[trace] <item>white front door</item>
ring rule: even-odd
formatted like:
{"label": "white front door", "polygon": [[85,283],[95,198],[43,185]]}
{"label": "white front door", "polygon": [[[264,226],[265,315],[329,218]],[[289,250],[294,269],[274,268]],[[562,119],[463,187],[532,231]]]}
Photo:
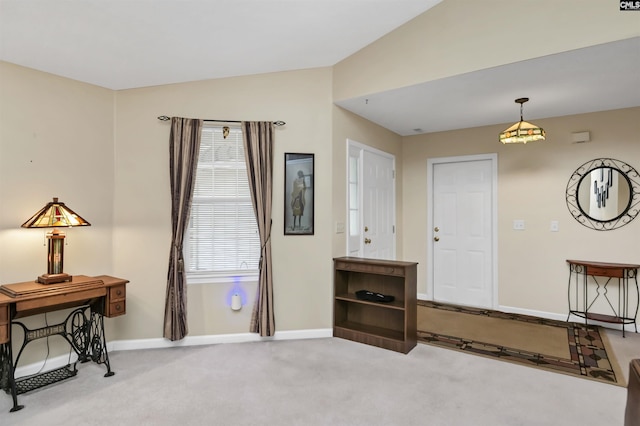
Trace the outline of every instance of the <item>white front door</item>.
{"label": "white front door", "polygon": [[432,185],[430,193],[431,217],[428,234],[431,257],[431,274],[433,293],[433,299],[437,301],[476,307],[493,308],[496,302],[495,254],[496,194],[496,167],[497,157],[491,155],[429,160],[429,165]]}
{"label": "white front door", "polygon": [[395,158],[391,155],[353,141],[349,141],[348,192],[348,222],[349,236],[347,240],[347,252],[352,256],[379,259],[395,259]]}

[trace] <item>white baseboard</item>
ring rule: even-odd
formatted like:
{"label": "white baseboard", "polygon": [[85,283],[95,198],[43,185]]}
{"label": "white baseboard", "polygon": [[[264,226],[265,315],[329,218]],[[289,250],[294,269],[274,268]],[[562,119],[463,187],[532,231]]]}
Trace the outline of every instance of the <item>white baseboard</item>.
{"label": "white baseboard", "polygon": [[498,305],[500,306],[496,309],[502,312],[533,316],[537,317],[542,318],[550,319],[560,321],[567,321],[567,314],[554,313],[543,311],[533,310],[502,305]]}
{"label": "white baseboard", "polygon": [[112,351],[163,348],[206,345],[225,343],[237,343],[266,341],[283,340],[306,339],[331,337],[334,331],[330,328],[328,329],[294,330],[290,331],[277,331],[274,336],[268,337],[262,337],[254,333],[243,333],[216,335],[194,336],[188,336],[179,341],[171,341],[164,338],[113,341],[108,344],[108,349]]}
{"label": "white baseboard", "polygon": [[[333,328],[326,329],[295,330],[287,331],[277,331],[273,337],[262,337],[254,333],[245,333],[199,336],[188,336],[179,341],[172,341],[162,338],[123,340],[107,342],[107,349],[110,353],[118,351],[144,349],[151,349],[231,343],[238,343],[285,340],[294,340],[320,338],[333,337]],[[42,371],[47,371],[62,367],[77,360],[77,355],[73,354],[70,361],[68,354],[52,358],[39,362],[16,368],[15,373],[16,378],[37,374]]]}
{"label": "white baseboard", "polygon": [[[567,318],[567,314],[561,314],[517,308],[506,306],[501,306],[497,309],[503,312],[520,314],[533,316],[560,321],[567,321],[579,323],[584,323],[585,319],[572,314]],[[591,325],[595,325],[611,329],[623,331],[623,324],[608,323],[589,319],[588,324]],[[624,325],[626,331],[636,332],[632,323]]]}
{"label": "white baseboard", "polygon": [[[273,337],[262,337],[254,333],[244,333],[198,336],[189,336],[179,341],[172,341],[162,338],[124,340],[112,341],[106,345],[109,352],[144,349],[151,349],[231,343],[238,343],[285,340],[307,339],[332,337],[334,331],[330,328],[324,329],[277,331]],[[59,356],[43,361],[16,368],[15,377],[21,377],[36,374],[41,371],[47,371],[64,366],[77,360],[77,356],[74,354],[70,359],[68,355]],[[501,305],[496,309],[503,312],[534,316],[553,320],[566,321],[568,315]],[[602,323],[590,320],[589,324],[598,325],[608,328],[622,330],[622,326],[617,324]],[[584,319],[572,315],[569,320],[583,323]],[[417,294],[419,300],[430,300],[426,294]],[[626,331],[635,331],[630,323]]]}
{"label": "white baseboard", "polygon": [[63,367],[69,364],[73,364],[78,358],[74,352],[70,358],[69,355],[63,355],[47,359],[42,361],[16,368],[14,375],[17,378],[29,376]]}
{"label": "white baseboard", "polygon": [[[504,305],[500,305],[495,309],[502,312],[510,313],[533,316],[548,319],[560,321],[572,321],[570,322],[584,323],[585,319],[571,314],[568,319],[566,313],[555,313],[508,306]],[[624,325],[618,324],[601,322],[599,321],[589,320],[588,324],[622,331]],[[625,324],[625,331],[635,332],[634,324]],[[418,294],[418,300],[432,300],[425,294]]]}
{"label": "white baseboard", "polygon": [[[542,311],[531,310],[527,309],[507,306],[503,305],[500,305],[494,309],[503,312],[534,316],[544,318],[558,320],[566,320],[566,314],[559,314]],[[416,296],[419,300],[432,301],[432,299],[425,294],[420,293]]]}

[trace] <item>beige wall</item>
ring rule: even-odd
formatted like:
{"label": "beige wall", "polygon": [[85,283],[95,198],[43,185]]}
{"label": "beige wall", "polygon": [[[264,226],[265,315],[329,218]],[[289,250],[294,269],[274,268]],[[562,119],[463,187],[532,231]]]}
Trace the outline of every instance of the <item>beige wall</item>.
{"label": "beige wall", "polygon": [[[122,91],[116,93],[114,263],[116,272],[132,281],[128,293],[128,312],[117,338],[124,339],[161,337],[169,246],[171,233],[168,158],[168,143],[170,124],[155,119],[160,115],[239,120],[283,120],[288,124],[275,130],[275,158],[272,243],[276,331],[331,328],[331,257],[332,165],[331,68],[318,69],[214,80]],[[188,285],[189,328],[191,336],[248,332],[255,291],[255,285],[244,286],[249,304],[236,313],[226,306],[227,293],[233,288],[232,284],[211,284],[207,285]],[[284,185],[284,152],[315,153],[315,236],[283,236]]]}
{"label": "beige wall", "polygon": [[439,79],[478,70],[640,35],[640,14],[619,11],[617,2],[598,0],[446,0],[334,66],[334,100],[341,100]]}
{"label": "beige wall", "polygon": [[43,247],[44,231],[19,228],[21,224],[56,196],[90,222],[92,227],[67,230],[68,244],[65,248],[65,270],[78,274],[97,274],[112,268],[111,231],[113,219],[113,92],[108,90],[6,63],[0,61],[0,204],[0,235],[3,242],[0,246],[0,281],[6,283],[33,278],[46,272],[47,248]]}
{"label": "beige wall", "polygon": [[[72,274],[109,274],[129,279],[127,315],[106,322],[110,340],[157,338],[162,336],[170,228],[168,153],[169,124],[156,119],[160,114],[220,119],[263,120],[284,120],[287,125],[276,129],[272,246],[274,261],[276,331],[331,328],[332,261],[332,139],[331,70],[327,68],[207,81],[115,92],[6,63],[0,63],[2,104],[1,115],[0,185],[2,204],[13,208],[0,209],[0,281],[6,283],[29,280],[46,271],[46,249],[43,245],[43,232],[19,229],[19,225],[54,196],[58,196],[90,221],[93,227],[69,231],[69,244],[66,248],[65,271]],[[225,302],[232,285],[214,284],[188,286],[190,336],[248,332],[256,285],[244,285],[249,304],[239,312],[232,312]],[[315,153],[315,236],[283,236],[284,184],[284,152]],[[43,359],[41,351],[31,350],[25,361]],[[53,354],[69,350],[54,343]],[[57,167],[55,175],[50,175],[51,165]]]}
{"label": "beige wall", "polygon": [[[561,117],[534,121],[547,131],[547,140],[525,145],[503,145],[498,142],[498,134],[512,123],[408,137],[403,140],[403,182],[405,194],[412,193],[413,197],[403,197],[404,227],[413,231],[404,233],[404,254],[410,253],[419,262],[418,293],[433,293],[426,287],[428,246],[426,241],[428,208],[427,201],[427,159],[432,158],[489,153],[498,153],[498,268],[499,306],[560,314],[567,314],[567,290],[568,270],[565,259],[573,259],[640,264],[637,239],[640,234],[640,218],[622,228],[605,232],[596,231],[579,224],[569,213],[565,199],[566,187],[571,174],[582,164],[595,158],[608,157],[623,161],[640,171],[640,107],[620,110]],[[578,131],[591,131],[591,142],[582,144],[570,144],[570,133]],[[512,226],[513,219],[525,219],[526,231],[513,231]],[[550,232],[551,220],[559,220],[560,232]]]}
{"label": "beige wall", "polygon": [[394,155],[396,160],[396,215],[397,237],[396,242],[397,246],[396,251],[397,258],[402,258],[402,216],[401,212],[402,188],[402,164],[402,137],[339,107],[333,107],[333,152],[332,173],[333,177],[332,188],[333,212],[333,257],[346,255],[347,233],[335,233],[336,223],[340,222],[346,224],[347,219],[346,215],[347,209],[346,200],[347,194],[347,157],[348,139]]}
{"label": "beige wall", "polygon": [[[111,340],[161,337],[170,233],[168,154],[169,124],[155,119],[160,115],[242,120],[284,120],[288,125],[276,130],[272,247],[274,262],[276,330],[280,331],[330,328],[332,323],[332,257],[345,254],[345,234],[335,234],[335,222],[346,222],[346,141],[347,137],[397,156],[397,193],[398,257],[420,262],[419,291],[425,293],[426,237],[426,158],[497,151],[499,158],[499,300],[501,305],[555,313],[566,312],[566,258],[596,258],[600,260],[638,262],[636,246],[640,220],[617,231],[599,233],[580,226],[568,215],[563,192],[571,172],[586,160],[603,156],[617,157],[639,168],[637,109],[540,120],[550,136],[545,143],[511,147],[499,146],[496,136],[504,125],[403,138],[332,105],[333,100],[445,77],[501,64],[638,35],[635,13],[619,13],[614,6],[598,0],[559,2],[553,0],[491,1],[492,6],[473,0],[448,0],[332,68],[326,68],[205,81],[116,92],[0,62],[0,199],[4,208],[0,210],[0,281],[4,283],[28,280],[44,272],[46,251],[42,233],[18,228],[20,224],[55,195],[90,220],[93,227],[70,231],[64,269],[71,274],[108,274],[129,278],[127,316],[107,321]],[[283,236],[283,157],[285,152],[315,153],[315,236]],[[188,288],[190,335],[246,333],[255,287],[246,286],[249,302],[240,312],[233,312],[224,304],[230,285],[193,285]],[[540,31],[513,30],[513,17],[531,12],[532,20],[546,22]],[[593,142],[582,145],[568,144],[570,131],[592,131]],[[511,230],[512,219],[526,219],[527,231],[517,234]],[[560,220],[560,232],[552,234],[547,230],[551,219]]]}
{"label": "beige wall", "polygon": [[[113,131],[113,91],[6,63],[0,62],[0,284],[32,280],[47,271],[47,249],[43,230],[19,228],[22,224],[55,196],[90,222],[93,226],[67,230],[67,244],[65,248],[64,271],[71,274],[97,275],[113,273],[112,238],[114,190]],[[23,361],[43,359],[47,351],[43,340],[31,343]],[[33,328],[42,326],[41,318],[28,318],[24,321]],[[51,314],[48,318],[51,324],[65,319],[60,315]]]}
{"label": "beige wall", "polygon": [[[285,120],[287,125],[276,130],[272,244],[274,259],[276,326],[278,331],[329,328],[332,323],[332,257],[346,254],[344,236],[334,234],[336,220],[345,221],[345,192],[346,138],[350,138],[396,155],[400,175],[401,137],[331,104],[332,72],[328,68],[188,83],[116,92],[2,62],[2,133],[0,178],[3,204],[17,207],[0,211],[1,231],[0,280],[4,283],[23,281],[44,273],[46,252],[42,232],[19,229],[19,225],[55,195],[90,220],[93,227],[70,231],[64,270],[72,274],[109,274],[129,279],[127,315],[107,322],[109,337],[113,340],[161,338],[170,234],[170,210],[168,160],[169,123],[155,119],[160,115],[253,120]],[[283,159],[285,152],[315,153],[315,236],[283,236],[284,181]],[[243,286],[250,300],[241,312],[232,312],[225,303],[232,284],[190,285],[188,291],[190,336],[247,332],[256,285]],[[58,165],[56,176],[50,179],[44,166]],[[398,210],[401,204],[401,182],[398,178]]]}

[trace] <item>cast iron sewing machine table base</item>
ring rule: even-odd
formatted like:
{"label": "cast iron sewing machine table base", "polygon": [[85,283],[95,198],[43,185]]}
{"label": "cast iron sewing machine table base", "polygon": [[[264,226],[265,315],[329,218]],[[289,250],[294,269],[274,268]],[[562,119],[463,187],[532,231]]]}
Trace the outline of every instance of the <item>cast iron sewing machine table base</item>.
{"label": "cast iron sewing machine table base", "polygon": [[[104,316],[111,317],[125,314],[125,286],[128,281],[106,276],[91,278],[78,275],[69,283],[43,285],[31,282],[0,286],[0,387],[12,396],[13,404],[11,412],[20,410],[24,407],[18,404],[17,395],[67,379],[77,374],[77,364],[91,361],[107,366],[106,378],[113,375],[110,365],[104,330]],[[25,349],[30,342],[56,335],[63,337],[77,355],[77,360],[65,366],[31,376],[15,379],[15,369]],[[30,329],[17,319],[28,316],[68,308],[74,308],[63,322],[35,329]],[[22,328],[24,338],[14,362],[12,352],[11,325]]]}

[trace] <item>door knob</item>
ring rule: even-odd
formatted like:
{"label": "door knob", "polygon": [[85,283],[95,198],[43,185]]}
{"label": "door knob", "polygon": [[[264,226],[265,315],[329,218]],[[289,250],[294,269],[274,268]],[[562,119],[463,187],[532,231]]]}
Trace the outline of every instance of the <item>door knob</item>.
{"label": "door knob", "polygon": [[439,227],[435,227],[434,230],[435,232],[439,232]]}
{"label": "door knob", "polygon": [[438,242],[439,241],[439,237],[437,235],[435,238],[434,236],[434,241]]}
{"label": "door knob", "polygon": [[371,239],[365,238],[364,242],[365,244],[369,244],[371,243]]}

